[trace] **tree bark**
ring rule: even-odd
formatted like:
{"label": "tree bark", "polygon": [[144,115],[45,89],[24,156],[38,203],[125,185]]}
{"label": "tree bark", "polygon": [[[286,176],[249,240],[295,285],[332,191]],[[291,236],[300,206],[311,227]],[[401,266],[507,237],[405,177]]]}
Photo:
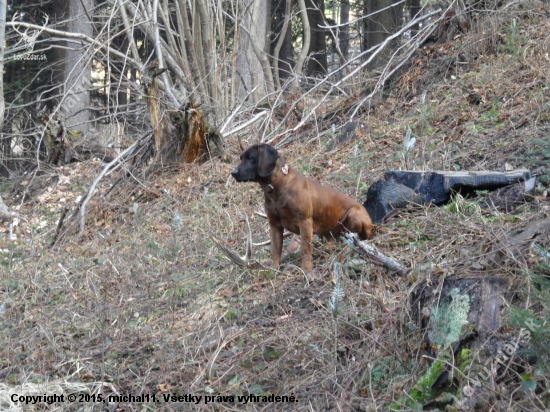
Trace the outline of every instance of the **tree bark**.
{"label": "tree bark", "polygon": [[5,106],[3,86],[4,58],[5,32],[6,22],[6,18],[7,0],[0,0],[0,132],[2,131],[4,122],[4,116]]}
{"label": "tree bark", "polygon": [[349,23],[349,19],[350,7],[349,0],[342,0],[341,4],[340,13],[340,24],[342,25],[339,42],[339,46],[341,54],[344,60],[340,63],[343,65],[347,59],[348,56],[349,42],[350,35],[348,21]]}
{"label": "tree bark", "polygon": [[[86,108],[90,106],[90,96],[89,89],[91,85],[90,79],[91,69],[91,55],[89,45],[82,41],[78,46],[73,43],[66,43],[67,49],[58,51],[63,54],[64,66],[61,73],[65,97],[60,107],[66,118],[66,128],[87,131],[91,114]],[[89,37],[93,37],[93,28],[89,16],[93,8],[93,0],[71,0],[67,2],[58,2],[58,5],[63,5],[64,14],[67,19],[65,30],[72,33],[80,33]]]}
{"label": "tree bark", "polygon": [[325,29],[320,28],[319,26],[325,25],[324,14],[324,0],[307,0],[307,11],[311,33],[311,40],[308,54],[309,58],[307,68],[307,75],[315,75],[319,74],[324,75],[327,73],[327,61],[326,44]]}
{"label": "tree bark", "polygon": [[237,96],[239,100],[246,99],[253,90],[251,97],[254,105],[264,99],[268,94],[274,90],[274,85],[273,76],[268,58],[264,51],[266,43],[267,33],[267,16],[266,12],[267,6],[267,0],[245,0],[243,6],[239,27],[237,70],[240,81],[237,87]]}
{"label": "tree bark", "polygon": [[[281,60],[281,51],[287,38],[291,37],[289,30],[290,26],[291,0],[285,0],[279,3],[279,9],[278,13],[282,16],[283,24],[276,44],[273,53],[273,71],[277,88],[281,87],[280,79],[287,77],[290,68],[288,64],[289,54],[283,53],[283,56]],[[279,59],[282,62],[281,67],[279,67]]]}
{"label": "tree bark", "polygon": [[[409,9],[410,19],[410,20],[414,20],[417,16],[419,13],[421,9],[421,4],[420,0],[408,0],[407,3]],[[419,26],[417,22],[411,29],[411,34],[414,35],[418,32]]]}
{"label": "tree bark", "polygon": [[[365,2],[365,7],[364,11],[365,15],[374,14],[363,21],[364,25],[365,33],[363,46],[365,50],[382,43],[395,32],[402,22],[402,17],[403,3],[397,4],[392,7],[393,4],[398,3],[398,0],[371,0]],[[398,43],[397,39],[393,39],[381,52],[374,60],[371,65],[372,68],[380,68],[386,65],[390,58]]]}
{"label": "tree bark", "polygon": [[311,33],[307,10],[305,0],[298,0],[298,3],[302,19],[302,24],[303,28],[302,35],[302,47],[300,55],[296,64],[295,73],[295,77],[292,88],[292,92],[297,91],[299,83],[298,81],[302,74],[303,68],[304,63],[308,53],[310,47],[311,37]]}

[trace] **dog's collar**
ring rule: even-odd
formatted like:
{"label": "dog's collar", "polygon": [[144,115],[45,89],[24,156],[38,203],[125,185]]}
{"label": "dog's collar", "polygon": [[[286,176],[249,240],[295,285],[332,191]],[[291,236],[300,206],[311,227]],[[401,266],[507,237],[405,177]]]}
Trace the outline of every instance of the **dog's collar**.
{"label": "dog's collar", "polygon": [[273,191],[275,188],[289,172],[289,168],[288,164],[286,164],[281,168],[281,172],[274,181],[270,184],[266,185],[262,187],[264,191],[269,192]]}

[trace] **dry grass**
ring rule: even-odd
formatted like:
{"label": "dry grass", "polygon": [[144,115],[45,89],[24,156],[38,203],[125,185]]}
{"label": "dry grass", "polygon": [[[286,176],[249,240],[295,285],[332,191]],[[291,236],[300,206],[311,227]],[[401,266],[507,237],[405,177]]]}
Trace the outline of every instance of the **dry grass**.
{"label": "dry grass", "polygon": [[[314,269],[307,277],[298,269],[300,256],[291,256],[279,271],[242,269],[231,265],[208,237],[213,234],[241,254],[245,243],[244,214],[250,218],[255,243],[269,239],[267,222],[253,213],[264,209],[257,185],[236,183],[228,177],[233,165],[214,161],[201,165],[183,165],[127,179],[103,197],[117,176],[109,176],[101,185],[89,209],[86,233],[80,238],[65,236],[52,250],[46,247],[61,209],[59,197],[26,200],[18,211],[35,223],[47,221],[31,247],[21,227],[16,227],[18,242],[0,241],[0,409],[17,411],[23,409],[10,400],[10,394],[73,393],[184,395],[294,394],[295,404],[220,402],[196,405],[183,402],[160,403],[165,410],[294,410],[306,411],[383,410],[413,387],[427,367],[423,332],[412,318],[408,300],[415,287],[426,280],[436,285],[449,275],[484,276],[484,252],[520,221],[549,213],[546,200],[524,206],[511,215],[474,211],[456,213],[440,208],[420,208],[404,212],[382,225],[372,244],[412,269],[406,278],[394,276],[365,260],[346,245],[314,243]],[[467,169],[496,170],[505,162],[534,169],[542,176],[548,176],[547,163],[529,156],[536,140],[550,131],[548,78],[549,19],[519,21],[522,32],[514,46],[523,52],[476,57],[470,65],[440,65],[462,46],[447,42],[425,48],[386,102],[362,119],[369,129],[363,138],[331,153],[323,152],[328,133],[306,136],[309,146],[296,142],[281,149],[292,166],[362,201],[368,186],[381,177],[387,168]],[[70,164],[71,176],[75,197],[99,168],[97,163]],[[527,253],[520,261],[501,268],[499,273],[513,275],[517,285],[522,283],[518,269],[530,267],[536,259]],[[106,405],[68,403],[36,406],[36,410],[98,410]],[[339,283],[343,293],[336,312],[330,309],[336,263],[342,263]],[[408,126],[418,139],[415,148],[405,157],[401,142]],[[128,402],[110,405],[111,410],[141,410],[159,407]],[[270,257],[267,246],[256,250],[255,257],[265,262]],[[501,393],[498,398],[522,403],[519,394]],[[235,141],[228,145],[235,163],[238,151]],[[472,93],[479,94],[479,104],[468,103]],[[57,178],[68,175],[66,170],[49,172]],[[4,198],[13,208],[17,199]]]}

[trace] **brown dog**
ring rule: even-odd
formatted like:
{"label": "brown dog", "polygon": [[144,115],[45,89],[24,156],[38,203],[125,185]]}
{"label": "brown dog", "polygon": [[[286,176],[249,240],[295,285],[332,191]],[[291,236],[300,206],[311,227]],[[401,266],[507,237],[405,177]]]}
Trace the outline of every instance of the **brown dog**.
{"label": "brown dog", "polygon": [[278,267],[281,259],[284,228],[301,236],[302,247],[302,269],[308,271],[312,269],[312,237],[313,233],[329,239],[337,239],[343,228],[358,233],[361,239],[369,238],[372,230],[372,222],[365,208],[353,199],[336,190],[321,185],[317,181],[303,176],[294,169],[285,164],[284,159],[273,146],[265,144],[255,144],[246,149],[240,156],[241,162],[230,174],[239,182],[254,181],[259,183],[264,191],[265,205],[270,227],[272,266]]}

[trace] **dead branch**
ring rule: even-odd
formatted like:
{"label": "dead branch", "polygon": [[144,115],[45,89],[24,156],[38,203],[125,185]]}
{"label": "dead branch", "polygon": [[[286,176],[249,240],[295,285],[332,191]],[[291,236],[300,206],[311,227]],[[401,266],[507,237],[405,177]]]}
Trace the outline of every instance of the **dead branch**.
{"label": "dead branch", "polygon": [[403,276],[407,273],[408,269],[402,265],[398,262],[389,257],[388,257],[383,254],[373,246],[368,244],[364,241],[360,240],[357,234],[353,233],[349,233],[345,236],[352,240],[356,246],[357,246],[372,259],[374,263],[378,264],[388,269],[388,270],[396,272],[398,275]]}
{"label": "dead branch", "polygon": [[85,209],[87,204],[91,198],[94,192],[97,185],[106,174],[115,166],[118,168],[123,162],[119,163],[122,158],[133,151],[133,150],[138,144],[141,140],[136,140],[135,142],[119,154],[114,160],[107,164],[99,174],[94,180],[83,198],[79,207],[71,217],[72,220],[76,215],[77,211],[79,211],[80,217],[80,231],[79,236],[83,233],[85,225]]}
{"label": "dead branch", "polygon": [[160,41],[159,25],[157,20],[158,0],[154,0],[153,5],[153,11],[152,20],[154,27],[155,42],[154,43],[158,62],[159,70],[163,70],[162,74],[162,79],[165,87],[165,91],[169,97],[175,107],[179,107],[180,103],[173,93],[167,77],[166,70],[164,70],[163,53]]}

